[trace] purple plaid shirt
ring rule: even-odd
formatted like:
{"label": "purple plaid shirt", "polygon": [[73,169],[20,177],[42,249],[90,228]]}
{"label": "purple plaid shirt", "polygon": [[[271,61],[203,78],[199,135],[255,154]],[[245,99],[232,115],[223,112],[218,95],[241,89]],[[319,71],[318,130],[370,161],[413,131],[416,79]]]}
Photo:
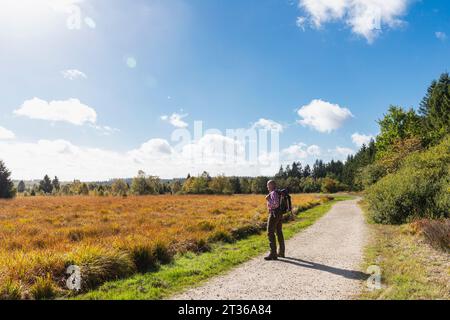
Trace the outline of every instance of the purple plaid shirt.
{"label": "purple plaid shirt", "polygon": [[269,198],[267,202],[267,206],[270,211],[277,209],[279,206],[279,201],[280,201],[278,193],[276,191],[272,191],[269,195]]}

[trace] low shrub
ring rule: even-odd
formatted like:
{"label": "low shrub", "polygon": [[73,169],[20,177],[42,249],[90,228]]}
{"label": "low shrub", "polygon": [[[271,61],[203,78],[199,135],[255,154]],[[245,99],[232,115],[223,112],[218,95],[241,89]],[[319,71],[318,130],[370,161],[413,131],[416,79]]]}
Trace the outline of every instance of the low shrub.
{"label": "low shrub", "polygon": [[322,179],[321,187],[321,191],[324,193],[335,193],[341,190],[340,184],[337,180],[333,179],[327,177],[327,178]]}
{"label": "low shrub", "polygon": [[362,187],[362,189],[366,189],[368,188],[377,182],[384,177],[387,173],[387,169],[381,164],[377,162],[374,163],[369,165],[359,170],[357,175],[355,179],[356,180],[356,184]]}
{"label": "low shrub", "polygon": [[411,155],[404,161],[404,165],[396,173],[388,175],[372,186],[367,191],[367,200],[369,204],[372,219],[377,223],[390,224],[399,224],[411,221],[416,218],[443,218],[448,217],[450,210],[449,187],[450,165],[450,136],[439,145],[421,153],[415,153]]}

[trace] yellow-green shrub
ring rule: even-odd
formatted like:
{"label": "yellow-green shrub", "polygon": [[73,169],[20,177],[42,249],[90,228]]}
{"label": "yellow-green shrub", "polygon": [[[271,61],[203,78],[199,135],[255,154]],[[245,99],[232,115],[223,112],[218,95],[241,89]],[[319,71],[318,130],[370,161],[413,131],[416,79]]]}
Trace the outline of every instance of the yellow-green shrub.
{"label": "yellow-green shrub", "polygon": [[396,173],[388,175],[372,186],[367,191],[367,198],[371,211],[371,215],[374,221],[378,223],[391,224],[400,224],[419,217],[436,218],[448,217],[450,210],[449,187],[450,165],[450,137],[446,137],[439,145],[421,153],[416,153],[409,156],[405,161],[403,166]]}

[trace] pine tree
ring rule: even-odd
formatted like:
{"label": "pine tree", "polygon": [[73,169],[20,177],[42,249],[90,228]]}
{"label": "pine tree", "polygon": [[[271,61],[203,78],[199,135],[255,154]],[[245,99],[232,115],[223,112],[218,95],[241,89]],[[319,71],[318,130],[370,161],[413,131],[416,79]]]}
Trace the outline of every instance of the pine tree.
{"label": "pine tree", "polygon": [[24,181],[20,181],[18,185],[17,190],[20,194],[21,193],[25,192],[26,187]]}
{"label": "pine tree", "polygon": [[275,178],[283,178],[285,174],[284,169],[282,164],[278,172],[275,176]]}
{"label": "pine tree", "polygon": [[310,177],[311,175],[311,169],[309,165],[310,164],[306,165],[303,171],[303,177],[306,178]]}
{"label": "pine tree", "polygon": [[45,175],[44,179],[40,181],[39,186],[40,191],[41,191],[46,194],[51,194],[53,190],[53,186],[51,180],[48,175]]}
{"label": "pine tree", "polygon": [[57,176],[55,176],[52,182],[53,190],[58,191],[60,190],[60,184],[59,180]]}
{"label": "pine tree", "polygon": [[425,127],[425,134],[429,141],[430,142],[437,142],[444,136],[450,132],[450,78],[448,73],[443,73],[438,81],[433,81],[427,91],[427,93],[420,105],[419,112],[423,118]]}
{"label": "pine tree", "polygon": [[292,165],[289,177],[296,178],[301,178],[302,176],[302,166],[300,162],[294,162]]}
{"label": "pine tree", "polygon": [[9,199],[9,198],[13,198],[15,195],[14,185],[11,179],[10,180],[11,173],[6,167],[3,161],[0,160],[0,198]]}

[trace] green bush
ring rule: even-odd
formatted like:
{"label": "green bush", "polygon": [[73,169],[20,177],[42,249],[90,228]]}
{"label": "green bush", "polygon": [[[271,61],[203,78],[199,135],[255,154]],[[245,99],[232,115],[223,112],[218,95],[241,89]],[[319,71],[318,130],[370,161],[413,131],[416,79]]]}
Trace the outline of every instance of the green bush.
{"label": "green bush", "polygon": [[369,203],[373,220],[378,223],[389,224],[399,224],[411,221],[414,218],[437,218],[448,217],[450,210],[449,187],[450,165],[450,137],[446,137],[439,145],[421,153],[414,153],[406,158],[403,165],[396,173],[388,175],[372,186],[367,191],[367,199]]}
{"label": "green bush", "polygon": [[359,170],[358,174],[355,178],[355,183],[363,189],[367,189],[368,188],[377,182],[387,174],[386,169],[384,166],[377,162],[374,163],[369,165]]}
{"label": "green bush", "polygon": [[315,179],[311,177],[307,177],[309,178],[305,178],[300,184],[300,189],[305,193],[317,193],[321,191],[321,182],[316,179]]}
{"label": "green bush", "polygon": [[337,180],[326,177],[327,178],[322,179],[321,187],[321,191],[324,193],[334,193],[338,192],[340,188],[339,183]]}

